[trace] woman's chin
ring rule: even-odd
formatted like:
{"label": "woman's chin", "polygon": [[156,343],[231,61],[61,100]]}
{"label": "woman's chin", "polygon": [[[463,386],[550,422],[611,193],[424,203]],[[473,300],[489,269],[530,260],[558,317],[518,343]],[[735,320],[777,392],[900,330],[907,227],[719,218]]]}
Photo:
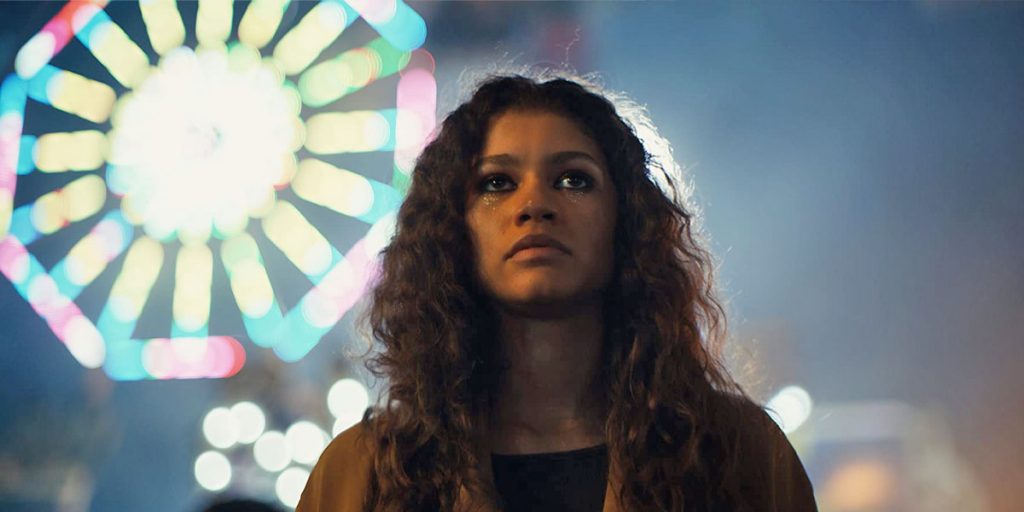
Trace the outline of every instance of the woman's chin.
{"label": "woman's chin", "polygon": [[569,291],[551,288],[533,290],[501,298],[500,301],[507,311],[520,315],[540,318],[557,317],[577,311],[582,307],[586,307],[590,302],[591,295],[576,293]]}

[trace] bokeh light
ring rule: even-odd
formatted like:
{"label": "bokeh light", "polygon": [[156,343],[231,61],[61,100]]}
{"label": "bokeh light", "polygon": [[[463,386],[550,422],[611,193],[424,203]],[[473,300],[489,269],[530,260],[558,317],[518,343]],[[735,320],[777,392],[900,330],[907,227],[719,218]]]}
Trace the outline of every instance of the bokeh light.
{"label": "bokeh light", "polygon": [[319,426],[309,421],[298,421],[290,426],[286,431],[285,436],[291,458],[296,462],[303,464],[314,464],[321,454],[329,439],[327,435]]}
{"label": "bokeh light", "polygon": [[825,482],[821,492],[823,499],[838,511],[851,511],[884,510],[890,507],[895,500],[895,495],[898,491],[898,480],[893,468],[883,460],[865,458],[848,461],[835,469]]}
{"label": "bokeh light", "polygon": [[354,379],[346,378],[335,382],[329,390],[327,398],[328,409],[336,419],[332,429],[332,434],[336,436],[346,429],[360,421],[366,409],[369,405],[369,396],[364,386]]}
{"label": "bokeh light", "polygon": [[277,496],[281,503],[289,507],[296,507],[309,476],[309,471],[299,467],[291,467],[282,472],[278,477],[275,484],[275,491]]}
{"label": "bokeh light", "polygon": [[223,407],[219,407],[210,411],[205,417],[202,424],[203,432],[207,440],[212,446],[223,449],[230,447],[239,441],[239,433],[240,429],[236,418],[229,409]]}
{"label": "bokeh light", "polygon": [[254,443],[264,431],[266,424],[266,418],[262,409],[257,405],[251,402],[245,401],[236,404],[230,408],[230,412],[233,417],[238,428],[238,443],[249,444]]}
{"label": "bokeh light", "polygon": [[194,467],[194,472],[197,482],[204,488],[210,491],[218,491],[227,487],[231,480],[232,476],[232,471],[230,463],[224,455],[216,451],[207,451],[197,457]]}
{"label": "bokeh light", "polygon": [[[328,407],[320,412],[312,411],[309,417],[281,425],[278,421],[295,413],[274,400],[264,403],[254,400],[243,400],[229,406],[216,407],[207,412],[201,425],[206,444],[202,451],[209,450],[223,455],[230,461],[232,473],[238,475],[228,492],[253,493],[262,494],[280,482],[284,490],[277,495],[282,503],[294,505],[293,501],[304,486],[309,470],[319,459],[331,440],[341,431],[359,421],[371,401],[365,384],[354,378],[343,378],[334,382],[325,392],[324,404]],[[330,417],[323,417],[328,410],[335,419],[333,435],[326,432],[331,425]]]}
{"label": "bokeh light", "polygon": [[810,416],[813,405],[812,399],[807,391],[799,386],[792,385],[782,389],[771,398],[766,405],[767,412],[785,433],[789,434],[801,426]]}
{"label": "bokeh light", "polygon": [[254,456],[257,464],[265,470],[271,472],[279,471],[287,467],[291,461],[291,457],[288,444],[284,434],[278,431],[268,431],[261,435],[254,445]]}

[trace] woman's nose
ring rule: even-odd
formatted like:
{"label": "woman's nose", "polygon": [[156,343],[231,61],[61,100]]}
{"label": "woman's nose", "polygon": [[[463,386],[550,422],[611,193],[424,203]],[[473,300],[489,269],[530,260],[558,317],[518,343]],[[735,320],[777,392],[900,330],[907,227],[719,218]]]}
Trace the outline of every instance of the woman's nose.
{"label": "woman's nose", "polygon": [[517,224],[522,224],[531,220],[536,221],[554,221],[556,216],[555,198],[551,195],[556,191],[548,189],[542,181],[538,179],[524,181],[517,190],[520,202],[516,215]]}

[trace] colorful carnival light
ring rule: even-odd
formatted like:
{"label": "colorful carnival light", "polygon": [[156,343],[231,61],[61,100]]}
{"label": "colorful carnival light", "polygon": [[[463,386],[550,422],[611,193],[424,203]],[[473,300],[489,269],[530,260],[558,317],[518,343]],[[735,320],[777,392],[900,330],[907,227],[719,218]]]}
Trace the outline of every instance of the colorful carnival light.
{"label": "colorful carnival light", "polygon": [[[352,378],[341,378],[330,387],[325,400],[334,424],[329,430],[311,419],[299,419],[282,428],[274,424],[271,406],[266,413],[263,407],[253,402],[243,401],[230,406],[218,406],[207,412],[200,425],[205,443],[196,459],[194,472],[197,484],[208,491],[217,492],[225,490],[245,495],[270,498],[270,489],[282,505],[295,507],[312,468],[332,438],[360,421],[370,402],[369,391],[360,381]],[[235,474],[248,476],[241,480],[233,480]]]}
{"label": "colorful carnival light", "polygon": [[[140,1],[138,15],[149,41],[137,41],[107,13],[107,0],[69,1],[16,55],[14,70],[0,85],[0,270],[80,363],[119,380],[228,377],[240,371],[246,351],[236,337],[210,332],[213,276],[224,269],[248,339],[288,362],[303,358],[363,295],[379,250],[386,244],[415,159],[436,121],[432,56],[421,48],[426,34],[424,20],[401,0],[324,0],[306,8],[284,0],[254,0],[246,5],[224,0],[199,0],[194,25],[189,27],[174,0]],[[366,236],[338,248],[294,202],[299,201],[366,224]],[[277,252],[311,282],[292,309],[283,311],[271,281],[275,271],[266,262],[267,251]],[[395,102],[376,109],[343,110],[337,100],[396,74]],[[166,337],[137,339],[134,335],[145,305],[157,294],[170,297],[170,328]],[[338,163],[334,157],[352,153],[378,153],[394,157],[387,183]],[[52,60],[75,39],[106,72],[90,76],[56,66]],[[105,299],[91,319],[76,300],[110,266],[120,267]],[[44,109],[78,117],[73,129],[27,133],[25,118]],[[66,177],[59,186],[21,204],[16,201],[17,180],[45,174]],[[44,265],[34,250],[38,241],[81,235],[56,264]],[[356,48],[338,48],[340,35],[360,18],[379,34]],[[160,273],[173,266],[173,289],[156,286]],[[85,235],[69,234],[80,222],[93,226]],[[203,475],[218,464],[206,460]],[[236,9],[245,9],[236,25]]]}

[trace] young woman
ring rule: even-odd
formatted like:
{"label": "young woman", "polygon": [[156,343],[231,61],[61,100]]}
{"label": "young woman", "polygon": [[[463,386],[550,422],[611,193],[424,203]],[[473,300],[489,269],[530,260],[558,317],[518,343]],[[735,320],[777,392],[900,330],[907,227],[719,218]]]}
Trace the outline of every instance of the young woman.
{"label": "young woman", "polygon": [[587,86],[563,78],[541,82],[518,76],[498,76],[483,82],[468,101],[450,114],[418,160],[368,311],[372,332],[382,347],[368,367],[389,383],[383,406],[368,410],[362,422],[339,435],[325,451],[311,475],[298,507],[299,512],[500,510],[521,511],[816,511],[811,485],[799,459],[781,431],[729,376],[719,357],[725,337],[724,311],[715,297],[710,254],[700,245],[693,216],[675,187],[610,101]]}

